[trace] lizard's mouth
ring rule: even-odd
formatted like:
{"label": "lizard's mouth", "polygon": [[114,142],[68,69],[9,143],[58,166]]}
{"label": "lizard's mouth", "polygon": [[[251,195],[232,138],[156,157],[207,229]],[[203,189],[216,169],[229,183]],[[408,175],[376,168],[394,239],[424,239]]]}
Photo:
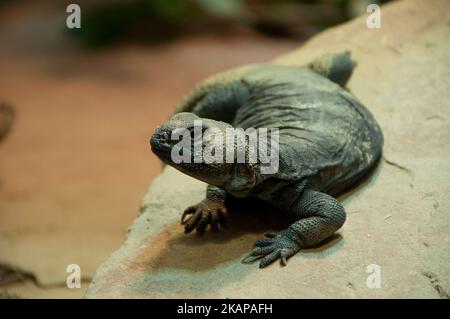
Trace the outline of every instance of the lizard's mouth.
{"label": "lizard's mouth", "polygon": [[152,152],[160,159],[165,162],[170,164],[171,163],[170,158],[170,156],[167,156],[167,153],[163,151],[152,148]]}

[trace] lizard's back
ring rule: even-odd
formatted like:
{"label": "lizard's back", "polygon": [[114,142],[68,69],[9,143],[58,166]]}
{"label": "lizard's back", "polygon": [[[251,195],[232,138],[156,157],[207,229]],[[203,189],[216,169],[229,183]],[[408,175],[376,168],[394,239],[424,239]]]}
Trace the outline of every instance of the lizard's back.
{"label": "lizard's back", "polygon": [[246,74],[242,79],[250,86],[250,96],[246,103],[239,108],[233,122],[234,127],[250,128],[279,128],[279,171],[270,177],[289,183],[306,179],[310,184],[319,190],[335,195],[347,188],[374,166],[381,154],[383,138],[380,128],[369,111],[362,105],[345,89],[307,68],[297,68],[269,65],[265,65]]}

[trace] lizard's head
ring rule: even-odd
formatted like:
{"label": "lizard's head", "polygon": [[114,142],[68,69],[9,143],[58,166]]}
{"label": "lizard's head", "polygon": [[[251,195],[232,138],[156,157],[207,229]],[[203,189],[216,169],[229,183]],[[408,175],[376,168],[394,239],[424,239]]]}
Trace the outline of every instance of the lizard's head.
{"label": "lizard's head", "polygon": [[218,186],[228,185],[231,180],[235,180],[231,177],[236,174],[236,166],[241,164],[235,164],[234,153],[232,160],[227,163],[226,156],[226,145],[225,138],[227,129],[232,128],[232,126],[224,122],[201,118],[192,113],[179,113],[174,115],[171,119],[156,129],[150,140],[152,150],[162,161],[186,174],[210,184]]}

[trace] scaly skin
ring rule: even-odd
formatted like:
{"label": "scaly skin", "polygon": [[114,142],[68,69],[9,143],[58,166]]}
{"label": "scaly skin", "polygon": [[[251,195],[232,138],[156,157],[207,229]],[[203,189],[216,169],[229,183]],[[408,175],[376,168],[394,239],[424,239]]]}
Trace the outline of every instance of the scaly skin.
{"label": "scaly skin", "polygon": [[[347,53],[324,56],[305,67],[291,67],[272,65],[254,65],[232,70],[209,79],[199,85],[177,107],[178,113],[156,130],[151,139],[152,150],[166,163],[185,173],[209,184],[205,200],[186,209],[181,219],[187,234],[195,229],[201,234],[209,224],[213,231],[225,226],[227,218],[226,201],[228,194],[238,197],[257,197],[271,203],[299,220],[277,234],[267,234],[267,238],[256,241],[254,248],[242,262],[251,262],[259,259],[261,269],[279,258],[284,265],[288,259],[303,248],[315,246],[333,234],[345,223],[346,215],[343,206],[333,197],[349,188],[367,174],[377,163],[382,151],[383,137],[380,129],[370,112],[347,91],[343,87],[351,75],[354,64]],[[202,119],[203,129],[214,128],[224,132],[228,128],[279,128],[279,170],[273,174],[262,174],[262,163],[193,163],[173,163],[170,154],[175,142],[169,138],[172,131],[181,128],[193,130],[194,120]],[[209,142],[204,140],[202,147],[207,147]],[[248,156],[248,148],[243,150]]]}

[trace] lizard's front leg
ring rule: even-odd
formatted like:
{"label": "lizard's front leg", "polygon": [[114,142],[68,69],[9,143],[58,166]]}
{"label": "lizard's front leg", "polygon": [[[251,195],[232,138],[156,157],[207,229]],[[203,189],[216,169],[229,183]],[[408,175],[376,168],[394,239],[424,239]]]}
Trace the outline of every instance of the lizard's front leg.
{"label": "lizard's front leg", "polygon": [[[219,223],[222,228],[227,227],[228,215],[225,203],[227,193],[223,190],[215,186],[208,185],[205,199],[196,205],[188,207],[184,212],[181,219],[182,224],[185,228],[185,233],[190,233],[195,228],[198,233],[202,233],[210,223],[212,231],[217,231]],[[187,215],[193,215],[186,220],[185,219]]]}
{"label": "lizard's front leg", "polygon": [[334,198],[324,193],[308,189],[303,190],[297,201],[295,201],[291,210],[296,216],[301,218],[286,229],[276,234],[265,234],[269,238],[256,241],[255,247],[246,258],[242,262],[250,262],[262,258],[259,265],[261,269],[279,258],[284,266],[288,258],[297,253],[300,249],[315,246],[333,234],[344,224],[346,217],[345,211],[342,205]]}

